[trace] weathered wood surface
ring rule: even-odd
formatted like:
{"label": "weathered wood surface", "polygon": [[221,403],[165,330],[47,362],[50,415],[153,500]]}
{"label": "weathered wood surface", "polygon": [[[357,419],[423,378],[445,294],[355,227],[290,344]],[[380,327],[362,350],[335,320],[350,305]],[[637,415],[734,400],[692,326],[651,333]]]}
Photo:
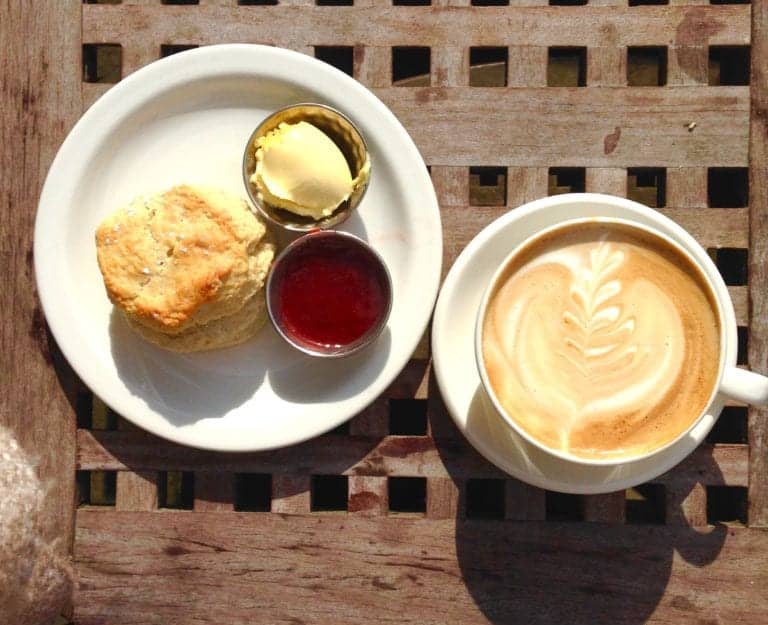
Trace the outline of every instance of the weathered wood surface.
{"label": "weathered wood surface", "polygon": [[[588,167],[633,166],[658,167],[671,166],[747,166],[748,87],[702,87],[695,90],[669,87],[585,88],[562,89],[552,88],[504,90],[466,87],[409,89],[391,87],[375,90],[397,115],[411,134],[428,162],[435,165],[580,166]],[[441,140],[446,136],[462,137],[460,151],[454,143]],[[691,133],[686,127],[693,121],[697,121],[697,129]]]}
{"label": "weathered wood surface", "polygon": [[256,7],[164,6],[156,5],[139,7],[88,4],[83,9],[84,40],[90,43],[122,42],[124,46],[143,48],[148,45],[173,42],[200,45],[216,43],[257,42],[290,47],[307,45],[337,45],[395,46],[406,45],[433,46],[492,46],[509,44],[535,46],[580,46],[601,47],[646,45],[683,47],[750,43],[750,11],[748,6],[665,7],[662,11],[652,7],[536,7],[484,7],[413,7],[393,6],[388,2],[379,2],[370,7],[325,7],[321,6],[283,7]]}
{"label": "weathered wood surface", "polygon": [[[353,47],[353,76],[373,89],[404,123],[427,161],[441,206],[445,238],[445,271],[476,232],[507,210],[548,193],[549,167],[585,167],[585,190],[625,195],[628,167],[666,167],[666,213],[710,248],[750,248],[749,286],[730,286],[739,325],[750,325],[749,362],[754,369],[768,371],[768,185],[766,4],[716,6],[702,0],[673,0],[665,7],[628,7],[626,0],[590,0],[589,6],[549,7],[547,0],[510,0],[509,7],[470,7],[470,0],[433,0],[431,7],[392,6],[389,0],[356,0],[352,7],[316,7],[314,0],[280,0],[280,6],[237,6],[236,0],[201,0],[199,5],[171,6],[156,0],[124,0],[121,6],[67,3],[16,3],[2,15],[0,30],[13,45],[2,59],[3,127],[3,261],[12,277],[2,299],[3,336],[2,423],[13,425],[27,448],[42,455],[41,475],[58,479],[49,502],[52,531],[67,538],[72,527],[73,470],[117,471],[114,507],[78,510],[75,558],[81,585],[75,600],[76,624],[169,623],[488,623],[761,623],[768,611],[768,533],[709,524],[709,488],[749,488],[749,523],[768,526],[768,430],[765,411],[749,412],[749,444],[707,444],[653,483],[662,490],[663,526],[633,526],[624,492],[576,499],[583,522],[555,523],[549,493],[504,476],[470,448],[448,418],[429,370],[427,343],[383,397],[351,422],[347,436],[326,435],[291,449],[259,454],[220,454],[179,447],[120,422],[118,431],[75,430],[73,411],[60,387],[75,393],[77,385],[49,342],[29,284],[32,217],[42,176],[66,129],[110,84],[81,83],[80,43],[120,43],[123,77],[160,56],[160,44],[269,43],[312,54],[318,44]],[[748,45],[752,39],[752,87],[708,87],[708,45]],[[751,165],[750,207],[721,209],[707,207],[707,167]],[[667,46],[667,87],[627,87],[626,46]],[[586,88],[547,88],[547,46],[587,46]],[[486,45],[508,48],[507,88],[470,87],[469,47]],[[415,45],[431,47],[429,88],[392,85],[392,46]],[[479,479],[503,480],[503,521],[466,521],[468,482]],[[427,436],[389,436],[389,398],[427,400]],[[469,166],[504,166],[507,196],[500,206],[471,206]],[[312,513],[312,475],[348,475],[348,513]],[[194,472],[193,511],[158,510],[158,485],[166,470]],[[389,511],[388,477],[425,478],[423,518]],[[270,512],[236,512],[238,473],[271,473]]]}
{"label": "weathered wood surface", "polygon": [[[750,212],[751,226],[749,270],[751,311],[750,322],[749,365],[757,371],[768,376],[768,67],[768,2],[753,2],[751,83],[750,188]],[[749,508],[749,522],[756,526],[768,526],[768,409],[759,410],[753,407],[749,414],[750,471]]]}
{"label": "weathered wood surface", "polygon": [[77,625],[190,623],[355,624],[364,622],[429,624],[544,623],[638,625],[642,623],[759,623],[768,610],[768,569],[765,565],[768,532],[718,527],[699,532],[686,527],[619,526],[603,524],[470,521],[379,518],[332,514],[288,516],[265,513],[121,513],[81,510],[77,516],[77,556],[80,587],[76,597]]}
{"label": "weathered wood surface", "polygon": [[[195,476],[194,493],[194,511],[212,512],[231,511],[234,507],[234,484],[235,476],[230,473],[216,471],[200,473]],[[120,487],[118,483],[118,492]]]}
{"label": "weathered wood surface", "polygon": [[[415,140],[426,161],[432,165],[451,166],[464,165],[534,167],[538,166],[639,167],[747,166],[749,123],[749,90],[745,87],[702,87],[696,90],[662,87],[569,89],[566,96],[552,88],[505,90],[495,88],[445,87],[406,88],[398,87],[380,87],[372,89],[395,113]],[[110,85],[86,84],[84,99],[90,103],[105,91]],[[442,140],[446,136],[462,136],[461,151],[454,142]],[[606,140],[615,135],[617,127],[621,131],[617,142],[606,147]],[[696,120],[696,130],[689,132],[686,126]]]}
{"label": "weathered wood surface", "polygon": [[[77,468],[81,470],[151,470],[216,471],[256,473],[283,473],[289,471],[301,474],[436,477],[479,478],[500,478],[506,476],[471,450],[463,439],[446,439],[421,436],[387,436],[380,438],[349,436],[343,438],[343,444],[338,444],[339,437],[322,436],[294,447],[259,453],[227,454],[187,448],[141,432],[95,431],[77,430]],[[719,444],[715,446],[703,445],[673,470],[655,480],[662,483],[701,481],[705,484],[747,486],[748,446]]]}
{"label": "weathered wood surface", "polygon": [[[616,492],[598,495],[585,496],[583,500],[584,516],[584,520],[591,522],[620,523],[625,520],[626,502],[624,490]],[[698,525],[706,525],[706,519],[701,523]]]}
{"label": "weathered wood surface", "polygon": [[[624,88],[627,45],[669,46],[670,84],[706,84],[707,45],[743,45],[749,42],[749,6],[666,7],[662,12],[651,7],[548,7],[533,8],[478,7],[396,7],[383,3],[369,7],[330,7],[138,6],[84,5],[84,41],[91,43],[122,43],[124,76],[159,56],[161,43],[174,42],[197,45],[230,42],[259,42],[283,46],[311,53],[314,45],[346,45],[354,48],[354,77],[370,87],[394,110],[416,141],[427,162],[433,165],[605,166],[745,166],[747,162],[749,95],[746,87],[658,88]],[[547,46],[588,46],[587,89],[546,89]],[[519,89],[469,88],[468,51],[469,46],[505,46],[509,49],[508,84]],[[391,46],[415,44],[431,47],[431,87],[413,88],[392,87]],[[109,86],[86,83],[83,101],[89,104]],[[461,137],[461,149],[457,151],[455,141],[443,141],[446,136]],[[697,124],[695,132],[687,130],[691,121]]]}
{"label": "weathered wood surface", "polygon": [[[80,0],[65,0],[54,3],[4,2],[0,11],[0,39],[2,46],[0,57],[0,127],[2,134],[0,145],[0,229],[3,287],[0,291],[0,321],[2,325],[2,342],[0,352],[0,425],[11,429],[22,446],[38,464],[38,474],[49,489],[44,505],[43,530],[48,538],[59,538],[58,549],[66,553],[71,545],[74,516],[74,444],[75,424],[71,402],[75,402],[73,377],[49,335],[37,297],[33,272],[32,231],[38,196],[45,174],[59,144],[80,113]],[[61,387],[54,370],[69,382],[67,395]]]}

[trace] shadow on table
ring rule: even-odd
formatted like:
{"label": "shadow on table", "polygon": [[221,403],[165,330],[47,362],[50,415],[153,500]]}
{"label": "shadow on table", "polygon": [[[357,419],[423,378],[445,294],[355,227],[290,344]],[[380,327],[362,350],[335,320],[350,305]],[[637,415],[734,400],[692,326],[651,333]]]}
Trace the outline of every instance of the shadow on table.
{"label": "shadow on table", "polygon": [[[485,617],[495,625],[577,624],[610,623],[614,625],[641,625],[656,610],[670,578],[675,550],[688,563],[698,567],[705,566],[717,557],[725,540],[726,526],[720,525],[695,529],[687,525],[642,525],[583,522],[477,520],[464,518],[466,489],[461,489],[455,536],[458,563],[467,589]],[[460,484],[469,477],[465,458],[475,450],[458,451],[449,429],[446,438],[436,438],[437,448],[452,478]],[[435,398],[437,418],[445,421],[455,437],[462,437],[448,417],[433,379],[430,396]],[[677,483],[675,495],[680,502],[697,482],[683,485]],[[708,475],[720,476],[716,463],[708,455],[704,472]],[[478,457],[475,462],[486,462]]]}

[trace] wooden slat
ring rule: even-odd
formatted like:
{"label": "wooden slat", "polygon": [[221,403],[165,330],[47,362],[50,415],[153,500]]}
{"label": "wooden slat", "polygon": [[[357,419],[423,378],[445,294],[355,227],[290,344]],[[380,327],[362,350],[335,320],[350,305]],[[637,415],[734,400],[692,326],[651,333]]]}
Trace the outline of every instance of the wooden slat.
{"label": "wooden slat", "polygon": [[[430,327],[427,327],[424,332],[412,355],[412,359],[423,360],[428,360],[431,354],[430,341]],[[426,397],[426,383],[422,389],[421,396],[422,398]]]}
{"label": "wooden slat", "polygon": [[459,472],[460,476],[503,477],[502,473],[486,462],[462,441],[435,441],[429,437],[417,436],[387,436],[379,440],[364,436],[349,436],[344,438],[344,445],[336,445],[337,437],[322,436],[297,446],[262,453],[226,454],[188,448],[165,441],[149,434],[111,431],[97,432],[78,430],[78,470],[113,470],[144,469],[193,471],[208,470],[249,473],[287,473],[300,470],[304,473],[331,475],[335,474],[384,476],[395,475],[422,477],[447,477],[446,465]]}
{"label": "wooden slat", "polygon": [[744,248],[748,247],[749,219],[749,213],[747,209],[737,209],[681,208],[674,207],[657,209],[663,214],[674,220],[696,238],[703,247],[712,248],[724,247],[735,248]]}
{"label": "wooden slat", "polygon": [[715,445],[703,444],[675,467],[663,475],[653,480],[652,483],[660,483],[666,486],[682,489],[689,488],[696,482],[707,485],[747,486],[748,445],[741,445],[719,444]]}
{"label": "wooden slat", "polygon": [[625,519],[625,512],[626,504],[625,491],[621,491],[600,495],[592,495],[584,496],[583,503],[584,520],[590,522],[617,523],[623,523]]}
{"label": "wooden slat", "polygon": [[[0,151],[0,256],[5,277],[0,298],[3,348],[0,355],[0,425],[9,429],[37,466],[37,472],[47,492],[40,516],[40,531],[59,553],[69,553],[72,539],[75,491],[74,476],[75,418],[73,407],[82,386],[62,356],[49,332],[37,297],[33,264],[32,235],[38,197],[44,177],[58,147],[80,112],[81,49],[80,0],[63,0],[46,6],[28,2],[4,3],[0,20],[0,36],[3,52],[0,56],[0,125],[2,132]],[[70,606],[62,604],[54,608],[68,613]]]}
{"label": "wooden slat", "polygon": [[469,56],[467,48],[455,46],[437,46],[432,49],[431,56],[431,63],[432,85],[440,87],[453,86],[465,86],[469,84]]}
{"label": "wooden slat", "polygon": [[[158,474],[154,471],[120,471],[116,477],[116,484],[115,505],[118,510],[133,511],[150,511],[158,508]],[[141,432],[140,428],[123,418],[117,418],[117,424],[118,430],[128,432]],[[99,406],[99,412],[104,412],[102,419],[106,420],[107,406],[94,395],[93,427],[96,425],[96,407]]]}
{"label": "wooden slat", "polygon": [[[747,248],[749,241],[749,210],[742,208],[731,209],[681,208],[662,208],[658,211],[671,218],[693,235],[706,248]],[[443,216],[455,229],[447,241],[453,243],[445,262],[452,263],[463,248],[484,226],[505,213],[506,209],[491,207],[445,206],[442,212]],[[623,179],[614,172],[623,170],[599,169],[587,169],[587,191],[626,195],[621,192]],[[517,204],[512,202],[513,207],[536,198],[530,196]],[[516,185],[517,193],[525,192],[524,185]],[[529,171],[525,169],[510,168],[514,172]],[[514,177],[510,181],[510,190],[515,186]],[[540,189],[543,180],[536,185]],[[746,324],[746,317],[740,324]],[[535,197],[542,197],[545,193]]]}
{"label": "wooden slat", "polygon": [[294,44],[288,49],[304,54],[308,56],[314,56],[315,52],[315,47],[310,45]]}
{"label": "wooden slat", "polygon": [[[682,208],[699,208],[707,206],[707,167],[669,167],[666,173],[667,205]],[[696,120],[690,119],[689,123]]]}
{"label": "wooden slat", "polygon": [[[147,42],[134,42],[127,45],[123,45],[122,54],[122,77],[126,77],[135,71],[157,59],[160,58],[160,44],[166,41],[160,40],[154,45],[148,45]],[[93,43],[86,38],[83,43]]]}
{"label": "wooden slat", "polygon": [[507,205],[512,208],[517,207],[527,202],[543,197],[547,195],[548,181],[548,169],[544,167],[535,168],[521,167],[509,167],[507,170]]}
{"label": "wooden slat", "polygon": [[[701,87],[696,89],[659,87],[594,88],[484,89],[470,87],[412,88],[394,87],[375,91],[393,110],[414,139],[427,162],[433,165],[455,165],[629,167],[706,166],[746,166],[748,135],[748,87]],[[693,133],[687,129],[692,120],[698,123]],[[615,144],[607,140],[617,135],[619,139]],[[453,137],[454,141],[444,141],[445,136]]]}
{"label": "wooden slat", "polygon": [[737,325],[747,325],[748,321],[748,311],[749,307],[748,298],[748,288],[743,286],[729,286],[728,290],[732,300],[733,300]]}
{"label": "wooden slat", "polygon": [[[431,169],[431,176],[436,195],[439,203],[441,207],[448,206],[463,206],[468,204],[469,200],[469,171],[467,167],[447,167],[433,166]],[[443,226],[444,234],[445,235],[446,228]]]}
{"label": "wooden slat", "polygon": [[196,473],[194,477],[194,511],[217,512],[230,511],[234,509],[234,480],[235,476],[231,473],[205,471]]}
{"label": "wooden slat", "polygon": [[257,11],[245,11],[236,7],[126,7],[88,4],[83,7],[83,29],[86,38],[95,43],[120,42],[145,45],[149,42],[183,41],[195,44],[278,40],[283,47],[310,41],[315,45],[352,45],[360,41],[372,46],[418,45],[425,46],[455,45],[463,47],[504,45],[512,41],[517,45],[542,46],[590,46],[667,45],[685,46],[702,43],[712,45],[749,44],[749,6],[700,7],[693,11],[684,7],[667,7],[662,11],[637,9],[629,7],[594,7],[587,11],[580,7],[485,8],[479,11],[476,7],[399,7],[383,2],[374,7],[347,7],[330,10],[321,6],[279,7],[262,7]]}
{"label": "wooden slat", "polygon": [[626,197],[627,189],[627,173],[625,168],[587,168],[585,174],[585,188],[586,192],[602,193]]}
{"label": "wooden slat", "polygon": [[426,360],[411,360],[386,391],[367,408],[350,421],[350,433],[355,436],[376,437],[386,436],[389,428],[388,422],[389,418],[389,398],[416,398],[421,388],[422,397],[425,397],[426,387],[425,379],[428,375],[428,368]]}
{"label": "wooden slat", "polygon": [[461,491],[465,483],[448,478],[432,478],[427,480],[427,486],[426,517],[433,519],[452,519],[463,515],[464,511],[461,508],[462,500]]}
{"label": "wooden slat", "polygon": [[509,87],[546,87],[547,49],[543,47],[521,45],[509,46],[507,83]]}
{"label": "wooden slat", "polygon": [[[390,620],[410,624],[562,623],[592,625],[598,613],[601,622],[624,625],[709,621],[727,623],[753,623],[768,611],[768,569],[765,565],[768,532],[719,528],[701,534],[689,528],[590,524],[521,523],[382,517],[375,521],[357,515],[259,516],[222,513],[118,513],[82,510],[77,515],[76,563],[80,579],[75,620],[79,625],[113,622],[129,625],[158,622],[232,623],[253,622],[254,614],[263,614],[268,622],[346,625]],[[122,540],[114,540],[115,527],[120,527]]]}
{"label": "wooden slat", "polygon": [[82,83],[82,106],[83,110],[86,110],[113,85],[104,83]]}
{"label": "wooden slat", "polygon": [[507,479],[505,485],[505,518],[511,520],[522,520],[531,521],[544,520],[546,516],[546,512],[545,491],[538,488],[514,479]]}
{"label": "wooden slat", "polygon": [[426,389],[427,383],[430,373],[430,367],[428,361],[423,359],[412,359],[406,365],[393,382],[383,394],[385,397],[395,399],[426,398]]}
{"label": "wooden slat", "polygon": [[388,507],[388,482],[386,477],[364,476],[350,476],[348,484],[349,490],[348,510],[352,513],[373,516],[387,515]]}
{"label": "wooden slat", "polygon": [[[676,86],[685,85],[708,85],[708,45],[683,45],[669,47],[668,54],[667,84]],[[706,34],[706,26],[699,31]]]}
{"label": "wooden slat", "polygon": [[466,206],[441,206],[441,215],[443,231],[443,275],[445,276],[458,256],[471,239],[486,226],[508,211],[509,207],[499,206],[472,207]]}
{"label": "wooden slat", "polygon": [[[668,206],[706,206],[706,166],[746,166],[748,142],[748,87],[655,88],[607,88],[573,89],[564,97],[560,89],[444,87],[422,88],[391,87],[391,55],[389,49],[355,48],[355,75],[390,106],[412,135],[426,161],[432,165],[454,166],[469,165],[531,167],[570,166],[603,167],[668,167]],[[103,85],[83,84],[85,104],[90,105],[107,87]],[[687,130],[692,121],[697,123],[694,131]],[[452,136],[454,141],[443,141],[444,136]],[[681,190],[677,179],[683,179]]]}
{"label": "wooden slat", "polygon": [[[747,209],[701,209],[663,208],[658,211],[669,217],[691,233],[704,247],[713,248],[723,247],[746,248],[748,244],[749,218]],[[508,208],[498,207],[443,206],[441,212],[445,230],[445,244],[444,261],[448,268],[471,239],[483,228],[497,218],[506,213]],[[610,188],[607,184],[619,184],[618,181],[611,181],[604,186],[592,186],[594,190]]]}
{"label": "wooden slat", "polygon": [[666,492],[665,513],[665,522],[669,525],[681,525],[693,527],[699,527],[707,525],[706,504],[706,489],[700,482],[687,486],[673,485],[667,488]]}
{"label": "wooden slat", "polygon": [[378,398],[369,406],[353,418],[350,422],[350,432],[353,436],[368,437],[376,438],[385,436],[388,432],[388,424],[389,410],[388,399],[383,396]]}
{"label": "wooden slat", "polygon": [[[433,477],[453,477],[459,478],[478,477],[498,478],[506,476],[478,455],[464,440],[436,439],[420,436],[388,436],[376,441],[367,437],[345,436],[344,445],[337,445],[333,436],[322,436],[295,447],[259,453],[226,454],[186,448],[143,433],[115,432],[96,432],[77,430],[77,468],[85,470],[117,470],[138,469],[195,471],[206,470],[253,473],[284,473],[292,469],[314,474]],[[686,483],[694,478],[707,484],[747,486],[747,445],[703,445],[671,471],[654,481],[662,483]]]}
{"label": "wooden slat", "polygon": [[668,63],[667,80],[669,85],[706,85],[708,81],[708,46],[713,44],[717,32],[720,28],[720,22],[715,19],[707,12],[708,7],[703,6],[685,10],[684,17],[676,28],[676,35],[674,41],[668,52]]}
{"label": "wooden slat", "polygon": [[461,438],[461,434],[452,419],[448,412],[438,386],[434,370],[431,370],[428,385],[427,414],[428,418],[428,431],[431,436],[439,440],[442,446],[448,441]]}
{"label": "wooden slat", "polygon": [[614,45],[603,45],[605,46],[588,48],[587,57],[587,86],[625,86],[627,82],[627,48]]}
{"label": "wooden slat", "polygon": [[377,47],[370,45],[356,45],[353,51],[353,74],[356,79],[368,87],[389,87],[392,82],[392,54],[390,49],[386,47]]}
{"label": "wooden slat", "polygon": [[[768,5],[764,2],[754,2],[753,7],[752,22],[751,105],[752,109],[750,143],[750,206],[751,228],[749,262],[749,292],[751,305],[748,362],[755,371],[768,375],[768,68]],[[751,526],[768,526],[768,410],[752,408],[749,412],[750,475],[749,486],[749,511],[748,520]]]}
{"label": "wooden slat", "polygon": [[157,495],[157,471],[125,471],[117,473],[115,506],[117,510],[130,511],[149,511],[157,509],[158,504]]}
{"label": "wooden slat", "polygon": [[272,478],[272,494],[271,511],[276,513],[291,514],[300,514],[309,512],[311,503],[310,491],[311,479],[309,475],[294,475],[274,474]]}

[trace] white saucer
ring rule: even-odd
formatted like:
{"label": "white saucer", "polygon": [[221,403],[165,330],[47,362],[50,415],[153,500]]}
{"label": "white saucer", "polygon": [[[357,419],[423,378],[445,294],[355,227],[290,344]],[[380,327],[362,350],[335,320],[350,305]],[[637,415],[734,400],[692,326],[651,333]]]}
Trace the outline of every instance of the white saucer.
{"label": "white saucer", "polygon": [[[495,411],[482,387],[475,360],[474,335],[477,312],[486,287],[494,272],[511,250],[537,231],[562,221],[565,215],[571,218],[590,217],[621,217],[660,229],[658,220],[652,223],[625,199],[620,212],[610,206],[616,199],[596,194],[576,194],[536,201],[510,211],[489,225],[474,238],[455,261],[444,283],[435,309],[432,333],[433,364],[437,381],[448,409],[457,426],[480,453],[499,468],[517,479],[542,488],[569,493],[592,494],[623,490],[653,479],[669,470],[704,440],[724,405],[724,400],[719,396],[708,413],[687,436],[654,457],[617,467],[586,466],[569,463],[534,447],[509,428]],[[691,236],[671,220],[665,219],[663,232],[680,243]],[[729,341],[727,359],[735,361],[735,341]],[[733,310],[724,310],[728,328],[733,322]]]}
{"label": "white saucer", "polygon": [[[428,323],[439,285],[442,256],[442,237],[438,204],[425,164],[403,126],[379,99],[356,81],[331,66],[301,54],[269,46],[225,45],[204,47],[168,57],[142,68],[113,87],[83,115],[63,144],[51,168],[41,196],[36,223],[34,255],[39,292],[47,320],[62,351],[85,383],[117,412],[151,432],[178,442],[202,448],[230,451],[263,450],[296,443],[327,431],[361,411],[386,389],[411,356]],[[357,211],[341,227],[367,240],[385,259],[393,282],[393,304],[387,327],[374,345],[348,358],[333,361],[313,359],[291,348],[268,325],[254,339],[234,348],[187,355],[173,354],[146,343],[128,328],[120,315],[113,315],[96,261],[94,232],[101,219],[139,194],[161,191],[180,183],[216,186],[245,197],[240,164],[248,137],[262,120],[277,109],[300,102],[323,102],[350,116],[365,137],[372,162],[370,186]]]}

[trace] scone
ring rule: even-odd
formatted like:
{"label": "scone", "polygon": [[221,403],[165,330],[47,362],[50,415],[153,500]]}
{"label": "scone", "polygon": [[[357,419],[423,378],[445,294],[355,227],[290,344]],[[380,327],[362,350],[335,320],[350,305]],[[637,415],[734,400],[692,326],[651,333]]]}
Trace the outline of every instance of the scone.
{"label": "scone", "polygon": [[[179,186],[160,194],[138,198],[102,221],[96,232],[97,258],[110,300],[123,311],[133,327],[146,328],[148,337],[162,335],[184,335],[187,341],[178,340],[179,345],[206,345],[183,350],[209,349],[245,340],[264,323],[248,324],[253,332],[247,336],[244,324],[234,321],[223,323],[224,318],[240,313],[249,302],[254,309],[254,296],[263,288],[275,251],[275,245],[267,235],[266,226],[250,210],[242,198],[214,189]],[[211,334],[208,341],[200,339],[207,325]]]}
{"label": "scone", "polygon": [[148,341],[166,349],[178,352],[192,352],[232,346],[240,343],[255,335],[263,326],[267,318],[265,295],[263,288],[246,302],[240,310],[230,315],[216,319],[204,324],[194,326],[179,333],[167,334],[152,329],[135,321],[128,317],[128,323],[138,334]]}

